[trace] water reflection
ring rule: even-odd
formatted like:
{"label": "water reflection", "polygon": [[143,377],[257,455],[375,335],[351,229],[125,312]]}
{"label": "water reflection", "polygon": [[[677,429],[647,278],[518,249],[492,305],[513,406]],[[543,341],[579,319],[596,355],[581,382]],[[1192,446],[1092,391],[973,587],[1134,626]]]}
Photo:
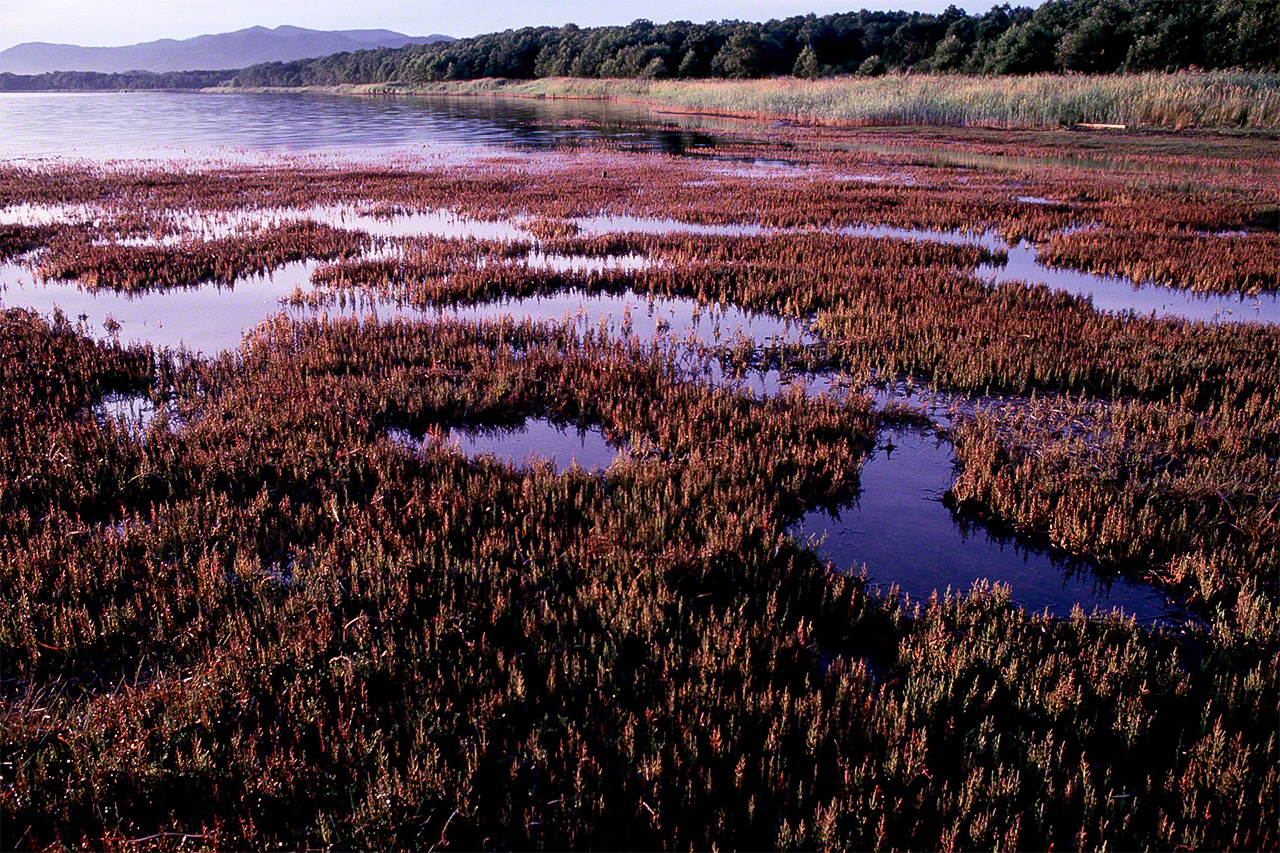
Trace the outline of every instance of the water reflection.
{"label": "water reflection", "polygon": [[745,338],[760,346],[786,342],[804,344],[816,342],[805,324],[769,315],[752,313],[733,306],[704,305],[692,299],[671,297],[652,297],[629,291],[618,294],[604,294],[572,289],[559,293],[436,310],[429,316],[480,321],[511,317],[515,319],[554,322],[568,320],[585,330],[602,330],[615,337],[638,337],[641,341],[659,340],[717,346]]}
{"label": "water reflection", "polygon": [[[619,455],[619,450],[611,445],[599,428],[562,425],[543,418],[529,418],[520,426],[453,430],[443,440],[449,443],[455,443],[468,458],[475,459],[488,456],[507,464],[518,465],[541,460],[550,461],[559,471],[568,470],[573,464],[589,471],[606,470]],[[414,450],[435,439],[401,429],[392,429],[388,434],[394,441]]]}
{"label": "water reflection", "polygon": [[118,338],[122,343],[149,343],[160,348],[184,346],[211,356],[239,345],[246,331],[281,311],[280,302],[298,288],[309,289],[314,262],[290,263],[266,275],[241,278],[233,287],[210,285],[147,292],[135,295],[109,290],[86,291],[76,282],[38,282],[29,270],[13,264],[0,265],[0,307],[26,308],[48,316],[59,310],[74,322],[83,322],[87,333],[100,339]]}
{"label": "water reflection", "polygon": [[303,93],[223,94],[142,92],[138,93],[29,93],[0,95],[0,122],[7,130],[0,140],[0,159],[43,161],[54,159],[137,159],[253,161],[283,154],[317,154],[372,161],[392,154],[451,161],[510,153],[511,147],[541,149],[612,143],[624,148],[677,154],[714,147],[715,137],[695,127],[679,127],[658,119],[645,107],[604,102],[470,97],[338,97]]}
{"label": "water reflection", "polygon": [[100,422],[112,421],[135,435],[145,435],[163,411],[166,418],[166,422],[170,430],[175,430],[181,426],[181,417],[172,401],[159,407],[150,397],[144,394],[133,394],[113,393],[105,396],[94,406],[94,413]]}
{"label": "water reflection", "polygon": [[1096,309],[1113,312],[1133,312],[1137,315],[1213,322],[1224,321],[1256,322],[1270,324],[1280,324],[1280,293],[1267,293],[1254,295],[1205,293],[1152,284],[1134,284],[1130,279],[1042,265],[1035,247],[1025,241],[1014,245],[1003,244],[1009,257],[1004,265],[983,265],[977,268],[978,276],[989,277],[998,283],[1015,282],[1045,283],[1052,289],[1088,297]]}
{"label": "water reflection", "polygon": [[1012,246],[993,231],[968,232],[867,225],[853,225],[840,229],[839,233],[855,236],[919,240],[957,245],[974,244],[1007,254],[1006,262],[978,265],[975,273],[996,283],[1043,283],[1053,289],[1089,298],[1096,309],[1105,311],[1210,322],[1235,321],[1280,324],[1280,293],[1266,293],[1253,295],[1204,293],[1154,284],[1135,284],[1131,279],[1043,265],[1034,245],[1024,240]]}
{"label": "water reflection", "polygon": [[[991,230],[958,231],[857,224],[836,228],[836,233],[850,236],[930,241],[956,245],[974,244],[1007,254],[1006,261],[977,266],[976,273],[997,283],[1023,282],[1047,284],[1050,288],[1089,298],[1098,310],[1211,322],[1234,321],[1280,324],[1280,292],[1250,295],[1205,293],[1152,284],[1137,284],[1126,278],[1042,265],[1035,245],[1023,240],[1012,246]],[[147,244],[187,239],[210,240],[265,227],[309,220],[385,238],[424,237],[537,241],[522,221],[478,220],[447,210],[381,212],[348,205],[330,205],[305,208],[223,211],[173,211],[168,222],[180,234],[125,242]],[[671,218],[604,213],[571,221],[586,236],[625,233],[665,235],[679,233],[704,236],[755,237],[801,233],[802,229],[785,229],[749,223],[721,224],[690,223]],[[0,209],[0,224],[46,224],[102,218],[106,212],[84,205],[62,207],[19,205]],[[527,260],[533,265],[563,271],[585,272],[607,269],[639,270],[646,264],[637,256],[606,260],[549,256],[535,250]],[[14,280],[14,267],[0,267],[0,287]]]}

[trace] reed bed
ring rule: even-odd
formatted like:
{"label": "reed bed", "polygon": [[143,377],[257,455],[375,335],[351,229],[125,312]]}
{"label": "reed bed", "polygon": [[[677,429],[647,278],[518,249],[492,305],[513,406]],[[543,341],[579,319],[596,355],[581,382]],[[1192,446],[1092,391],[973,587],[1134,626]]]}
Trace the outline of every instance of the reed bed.
{"label": "reed bed", "polygon": [[[114,200],[116,218],[145,210],[268,210],[348,203],[373,204],[386,211],[449,209],[481,219],[524,219],[530,214],[560,220],[593,216],[605,210],[620,214],[666,217],[702,224],[748,223],[776,227],[826,227],[855,223],[957,230],[996,230],[1013,237],[1045,238],[1067,226],[1101,226],[1158,232],[1174,230],[1226,231],[1274,219],[1275,178],[1270,169],[1223,175],[1212,169],[1171,186],[1158,185],[1122,168],[1112,173],[1085,172],[1049,158],[1037,167],[1035,158],[1059,151],[1036,138],[968,144],[977,157],[995,153],[1032,160],[1025,175],[980,171],[957,175],[955,167],[921,165],[910,148],[897,155],[895,140],[874,133],[865,140],[875,151],[862,151],[855,136],[841,152],[821,146],[797,148],[785,139],[776,147],[744,148],[740,155],[794,161],[805,173],[791,179],[763,180],[764,176],[713,170],[714,192],[706,191],[707,164],[680,158],[612,156],[604,151],[588,169],[569,161],[540,168],[460,166],[405,175],[395,170],[333,170],[302,164],[295,171],[227,170],[215,182],[202,175],[125,171],[102,174],[75,168],[45,172],[11,167],[0,169],[0,199],[47,204],[93,203],[106,195]],[[1059,201],[1051,206],[1019,202],[1019,195],[1046,195]],[[1255,159],[1273,155],[1275,146],[1256,141],[1250,150]],[[840,180],[842,175],[869,173],[876,181]],[[570,178],[576,185],[572,195],[559,190]],[[1118,156],[1128,159],[1131,147],[1119,143]],[[1145,164],[1158,167],[1168,155]],[[932,136],[917,144],[936,145]],[[1131,146],[1152,156],[1147,146]]]}
{"label": "reed bed", "polygon": [[890,284],[884,280],[904,276],[916,287],[929,270],[947,266],[971,270],[996,254],[982,247],[913,241],[839,236],[814,232],[780,237],[712,237],[681,235],[618,234],[600,238],[547,240],[539,248],[551,255],[594,258],[641,257],[647,262],[642,268],[565,271],[529,266],[524,259],[531,246],[520,241],[484,242],[464,240],[416,241],[397,259],[333,263],[316,270],[314,281],[333,289],[358,289],[421,306],[480,302],[554,293],[576,288],[594,292],[637,292],[655,296],[685,296],[706,304],[734,304],[760,311],[806,319],[817,310],[843,304],[850,292]]}
{"label": "reed bed", "polygon": [[1275,534],[1280,527],[1280,481],[1274,461],[1280,448],[1275,439],[1280,422],[1274,415],[1262,421],[1233,406],[1204,417],[1177,405],[1124,403],[1094,415],[1088,429],[1066,435],[1040,404],[980,413],[957,431],[957,455],[964,468],[954,487],[954,495],[1043,531],[1064,547],[1114,563],[1147,565],[1170,587],[1180,587],[1187,596],[1228,611],[1236,607],[1241,594],[1275,602],[1280,546]]}
{"label": "reed bed", "polygon": [[[1196,323],[1100,313],[1083,299],[974,275],[994,254],[978,246],[834,234],[841,226],[870,223],[1050,238],[1066,226],[1096,226],[1200,245],[1190,231],[1241,227],[1265,208],[1275,176],[1136,189],[1132,177],[1039,166],[1024,180],[829,149],[823,136],[753,149],[803,165],[800,177],[775,180],[662,157],[590,151],[534,170],[480,165],[423,171],[259,169],[204,175],[148,170],[0,169],[2,203],[109,204],[101,220],[0,233],[92,286],[165,287],[268,268],[282,258],[331,256],[300,301],[396,299],[422,306],[576,290],[684,297],[812,321],[816,341],[759,347],[747,339],[690,352],[565,323],[272,319],[218,358],[92,341],[66,319],[0,312],[0,665],[0,847],[850,847],[1276,847],[1279,816],[1277,571],[1280,332],[1265,325]],[[915,603],[823,565],[787,532],[803,513],[855,498],[861,461],[884,423],[925,417],[859,394],[754,396],[712,377],[717,366],[842,371],[855,384],[910,375],[953,391],[1027,396],[956,420],[956,504],[1177,593],[1204,621],[1152,629],[1113,613],[1051,618],[1012,605],[1009,590],[982,584]],[[518,219],[522,235],[505,241],[406,236],[379,242],[388,258],[357,257],[375,238],[316,222],[173,246],[93,245],[196,215],[337,204],[389,212],[446,208],[481,220]],[[515,426],[533,417],[599,429],[623,453],[605,472],[467,459],[445,436],[458,428]],[[590,232],[585,221],[602,213],[766,227],[758,234],[724,235]],[[637,268],[568,273],[525,263],[533,251],[578,258],[643,257]],[[93,413],[105,395],[152,399],[159,413],[145,430]],[[867,168],[914,183],[872,184],[835,179]],[[413,449],[391,437],[401,430],[423,438]]]}
{"label": "reed bed", "polygon": [[35,249],[44,244],[48,238],[47,230],[38,227],[18,225],[0,226],[0,261],[22,255]]}
{"label": "reed bed", "polygon": [[[259,330],[240,351],[210,364],[181,358],[149,375],[201,408],[189,427],[131,443],[110,424],[67,412],[38,425],[19,407],[6,448],[45,431],[73,467],[111,442],[151,478],[85,482],[64,494],[112,510],[108,518],[85,518],[65,500],[17,525],[7,513],[1,567],[13,596],[1,615],[6,644],[6,845],[120,844],[167,831],[213,846],[384,845],[516,846],[839,845],[1126,843],[1267,845],[1274,824],[1275,756],[1267,750],[1267,680],[1228,678],[1259,652],[1147,631],[1121,618],[1048,620],[1011,608],[1005,591],[987,589],[909,609],[817,564],[781,533],[787,504],[848,480],[857,445],[833,440],[874,426],[866,397],[844,403],[800,397],[761,402],[680,380],[664,354],[535,324],[296,324],[281,320]],[[622,461],[603,475],[471,463],[438,442],[412,453],[385,439],[386,425],[503,419],[537,411],[652,440],[665,454]],[[120,352],[10,313],[2,319],[46,348],[86,351],[67,373],[80,388],[109,384],[97,371]],[[35,382],[51,398],[67,380],[40,375]],[[162,496],[137,494],[147,479],[165,483]]]}
{"label": "reed bed", "polygon": [[[328,289],[361,292],[423,306],[545,295],[565,290],[689,297],[707,305],[728,304],[802,320],[812,317],[823,339],[818,348],[786,357],[802,357],[807,369],[838,368],[856,375],[918,375],[960,392],[1027,394],[1036,391],[1116,399],[1136,397],[1157,402],[1172,396],[1197,411],[1233,406],[1268,415],[1277,411],[1272,374],[1280,360],[1280,334],[1266,326],[1211,325],[1124,317],[1096,312],[1085,299],[1012,283],[995,286],[971,274],[976,265],[992,258],[988,250],[972,246],[809,233],[756,237],[618,234],[599,238],[576,238],[544,244],[551,251],[584,256],[641,255],[653,263],[640,269],[569,272],[531,268],[520,260],[526,244],[464,241],[422,241],[398,260],[330,264],[317,270],[314,278]],[[318,291],[306,297],[322,305],[326,298]]]}
{"label": "reed bed", "polygon": [[1280,127],[1280,78],[1276,74],[1225,72],[1182,74],[1091,75],[1083,76],[1045,74],[1016,77],[945,75],[894,75],[874,78],[844,77],[807,81],[795,79],[655,81],[554,78],[529,81],[485,80],[350,88],[344,91],[583,98],[643,102],[653,107],[719,115],[773,118],[823,125],[932,125],[964,127],[1036,128],[1090,124],[1169,128],[1240,128],[1273,130]]}

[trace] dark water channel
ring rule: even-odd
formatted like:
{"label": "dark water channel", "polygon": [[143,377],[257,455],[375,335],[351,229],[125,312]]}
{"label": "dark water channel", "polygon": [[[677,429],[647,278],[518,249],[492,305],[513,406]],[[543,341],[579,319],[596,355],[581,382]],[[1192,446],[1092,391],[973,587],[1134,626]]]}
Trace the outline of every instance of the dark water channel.
{"label": "dark water channel", "polygon": [[979,579],[1010,586],[1013,601],[1033,611],[1067,617],[1077,605],[1086,613],[1119,609],[1145,623],[1182,620],[1187,615],[1158,590],[1122,577],[1103,577],[1088,563],[1051,548],[1032,545],[1025,538],[1001,534],[989,526],[958,516],[942,501],[955,476],[951,443],[927,430],[902,428],[881,432],[879,446],[862,467],[858,499],[844,507],[808,512],[796,526],[797,539],[814,542],[817,554],[840,569],[856,573],[865,568],[871,581],[884,585],[895,584],[915,601],[925,601],[933,591],[965,594]]}

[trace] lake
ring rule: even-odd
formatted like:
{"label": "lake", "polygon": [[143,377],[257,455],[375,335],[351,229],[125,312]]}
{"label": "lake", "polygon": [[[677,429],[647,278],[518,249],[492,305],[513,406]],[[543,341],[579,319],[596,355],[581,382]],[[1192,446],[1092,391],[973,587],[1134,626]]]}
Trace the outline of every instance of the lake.
{"label": "lake", "polygon": [[643,107],[600,102],[464,97],[338,97],[316,94],[146,93],[36,93],[0,94],[0,160],[41,161],[52,159],[145,159],[230,162],[259,161],[278,155],[321,155],[354,160],[378,160],[397,155],[455,160],[511,153],[511,148],[540,149],[602,143],[677,154],[714,146],[714,137],[693,125],[715,125],[718,121],[683,118],[681,127],[654,127],[652,112]]}

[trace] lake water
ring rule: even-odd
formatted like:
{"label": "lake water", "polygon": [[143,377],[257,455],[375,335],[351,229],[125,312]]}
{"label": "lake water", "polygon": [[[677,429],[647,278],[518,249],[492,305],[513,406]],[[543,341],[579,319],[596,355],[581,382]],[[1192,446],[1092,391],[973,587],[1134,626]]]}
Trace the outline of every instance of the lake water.
{"label": "lake water", "polygon": [[152,93],[40,93],[0,94],[0,160],[43,161],[53,159],[146,159],[227,162],[263,160],[275,155],[328,155],[345,159],[374,160],[396,155],[452,160],[509,154],[513,148],[544,149],[605,142],[625,148],[683,154],[714,147],[714,137],[697,127],[653,126],[653,114],[643,107],[596,102],[466,97],[436,98],[340,97],[302,94]]}

